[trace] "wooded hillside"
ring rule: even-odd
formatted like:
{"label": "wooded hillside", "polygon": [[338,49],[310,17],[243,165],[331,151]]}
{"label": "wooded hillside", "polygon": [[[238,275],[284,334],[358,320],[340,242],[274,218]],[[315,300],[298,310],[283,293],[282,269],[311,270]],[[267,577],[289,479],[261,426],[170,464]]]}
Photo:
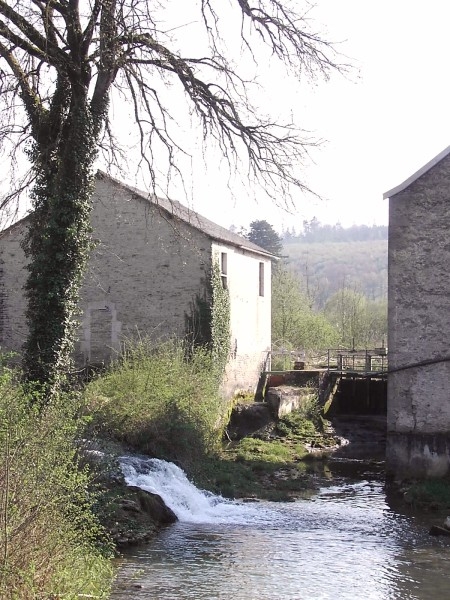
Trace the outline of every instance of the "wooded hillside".
{"label": "wooded hillside", "polygon": [[387,298],[387,272],[388,226],[355,225],[345,228],[338,224],[334,225],[322,224],[315,218],[308,221],[304,221],[302,231],[296,232],[294,228],[282,231],[283,254],[287,267],[305,281],[309,298],[317,308],[322,308],[327,300],[337,291],[344,288],[352,289],[365,295],[368,300],[379,300]]}
{"label": "wooded hillside", "polygon": [[310,221],[304,221],[302,230],[298,233],[293,226],[279,236],[270,224],[263,220],[253,221],[249,232],[242,228],[238,232],[280,258],[274,262],[272,281],[272,338],[274,348],[294,348],[308,351],[339,346],[366,348],[383,346],[387,338],[387,272],[388,228],[384,226],[355,225],[346,229],[339,225],[323,225],[315,218]]}
{"label": "wooded hillside", "polygon": [[387,298],[387,257],[388,241],[384,240],[357,241],[351,242],[332,242],[310,243],[283,240],[283,253],[288,267],[304,279],[308,289],[308,294],[316,307],[322,307],[328,298],[339,289],[350,288],[362,293],[370,300],[377,300]]}
{"label": "wooded hillside", "polygon": [[274,270],[272,301],[272,332],[275,345],[309,350],[336,346],[365,348],[384,344],[387,337],[387,227],[354,226],[350,228],[320,224],[316,219],[303,223],[303,231],[297,234],[292,230],[283,234],[283,259]]}

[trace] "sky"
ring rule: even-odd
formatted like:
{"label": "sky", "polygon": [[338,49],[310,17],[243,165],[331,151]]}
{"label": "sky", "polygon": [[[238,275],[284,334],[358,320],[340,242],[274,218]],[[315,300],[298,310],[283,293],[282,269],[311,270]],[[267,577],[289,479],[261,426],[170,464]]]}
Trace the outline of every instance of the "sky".
{"label": "sky", "polygon": [[335,74],[329,82],[297,83],[281,75],[269,92],[274,104],[291,104],[296,124],[325,141],[312,154],[310,163],[301,168],[301,174],[321,199],[300,196],[296,200],[296,206],[288,212],[276,208],[255,193],[256,200],[239,193],[237,184],[234,196],[217,184],[217,174],[199,177],[193,191],[193,206],[195,210],[226,227],[232,225],[248,227],[249,222],[256,219],[266,219],[279,231],[292,226],[301,230],[302,221],[316,216],[321,222],[346,226],[354,224],[388,224],[388,202],[382,194],[401,183],[450,144],[450,82],[449,78],[450,42],[448,27],[450,20],[450,4],[442,0],[364,0],[317,0],[315,8],[310,13],[319,31],[336,44],[345,61],[352,64],[352,70],[346,75]]}
{"label": "sky", "polygon": [[[288,211],[269,201],[261,189],[242,185],[239,177],[229,178],[223,165],[213,152],[202,157],[198,146],[193,142],[190,158],[185,160],[187,190],[172,187],[171,196],[223,226],[247,227],[251,221],[265,219],[279,232],[292,226],[299,232],[304,221],[317,217],[321,222],[346,226],[354,224],[388,224],[388,201],[383,199],[383,194],[401,183],[450,144],[450,83],[449,79],[450,41],[448,26],[450,19],[450,3],[439,0],[317,0],[309,13],[312,28],[334,44],[339,53],[338,60],[352,66],[346,73],[334,73],[328,81],[295,80],[265,56],[255,68],[262,87],[258,99],[261,109],[285,121],[291,120],[310,137],[323,142],[311,150],[308,159],[298,166],[297,174],[319,197],[296,193]],[[196,33],[200,23],[194,20],[191,2],[175,3],[177,12],[170,17],[193,49],[200,40]],[[127,127],[123,106],[116,106],[113,119]],[[192,137],[185,119],[185,139]],[[303,7],[306,0],[292,0]],[[140,181],[130,180],[132,184],[142,187]]]}

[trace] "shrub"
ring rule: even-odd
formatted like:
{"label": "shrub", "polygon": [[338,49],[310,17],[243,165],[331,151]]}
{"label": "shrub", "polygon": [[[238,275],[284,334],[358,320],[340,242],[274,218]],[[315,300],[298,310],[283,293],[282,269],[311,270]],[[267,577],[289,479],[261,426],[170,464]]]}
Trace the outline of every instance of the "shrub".
{"label": "shrub", "polygon": [[91,497],[88,492],[89,480],[88,472],[78,468],[75,440],[79,427],[76,423],[78,405],[76,396],[59,397],[43,408],[37,409],[41,404],[24,392],[11,371],[0,369],[0,597],[5,600],[25,600],[39,598],[78,598],[81,593],[97,598],[107,598],[112,577],[106,539],[91,510]]}
{"label": "shrub", "polygon": [[155,345],[149,340],[144,339],[126,348],[121,359],[102,375],[88,385],[86,391],[86,400],[92,415],[94,425],[100,435],[108,434],[143,453],[178,462],[186,468],[190,462],[217,449],[222,435],[227,406],[219,395],[219,378],[211,353],[203,348],[192,349],[188,357],[183,343],[173,340]]}
{"label": "shrub", "polygon": [[317,393],[313,392],[302,396],[302,402],[298,409],[282,417],[277,425],[277,429],[280,434],[290,437],[295,437],[314,436],[316,432],[323,431],[325,423],[322,414],[322,409],[318,401]]}

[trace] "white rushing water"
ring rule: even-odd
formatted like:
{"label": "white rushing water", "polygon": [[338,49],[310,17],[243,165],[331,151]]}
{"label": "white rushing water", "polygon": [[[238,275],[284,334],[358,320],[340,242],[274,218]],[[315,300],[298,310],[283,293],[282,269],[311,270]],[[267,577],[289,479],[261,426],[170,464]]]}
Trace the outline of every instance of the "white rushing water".
{"label": "white rushing water", "polygon": [[266,506],[264,510],[259,504],[246,503],[229,500],[206,491],[200,490],[191,483],[184,472],[173,463],[158,459],[125,456],[120,458],[120,464],[127,484],[135,486],[152,493],[158,494],[169,508],[173,510],[180,522],[194,523],[241,524],[260,522],[265,522],[273,516],[272,511]]}
{"label": "white rushing water", "polygon": [[342,480],[340,484],[324,488],[312,499],[286,503],[244,503],[231,501],[196,488],[176,465],[155,459],[122,457],[121,464],[127,483],[158,494],[179,518],[178,522],[162,529],[156,538],[146,545],[130,549],[122,561],[112,600],[359,600],[448,600],[450,592],[450,540],[428,536],[428,529],[411,517],[399,513],[390,508],[381,479]]}

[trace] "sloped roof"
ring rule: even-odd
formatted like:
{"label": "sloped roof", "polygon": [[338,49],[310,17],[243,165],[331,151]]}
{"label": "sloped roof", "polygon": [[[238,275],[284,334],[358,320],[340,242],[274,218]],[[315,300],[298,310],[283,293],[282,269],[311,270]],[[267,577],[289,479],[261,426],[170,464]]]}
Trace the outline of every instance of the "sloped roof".
{"label": "sloped roof", "polygon": [[215,241],[224,243],[274,259],[277,257],[261,247],[217,224],[175,200],[170,200],[150,195],[143,191],[128,185],[116,179],[101,171],[97,171],[97,177],[109,180],[124,189],[129,191],[144,200],[149,201],[156,206],[170,215],[188,224],[192,227],[202,232]]}
{"label": "sloped roof", "polygon": [[[150,202],[173,217],[177,218],[204,233],[213,240],[231,245],[273,259],[277,257],[259,246],[251,242],[245,238],[226,229],[206,218],[177,201],[165,199],[150,195],[143,191],[128,185],[99,170],[96,175],[99,179],[108,180],[125,190],[142,199]],[[0,238],[6,233],[10,231],[28,219],[29,214],[6,229],[0,232]]]}
{"label": "sloped roof", "polygon": [[0,239],[5,235],[8,233],[12,232],[14,229],[19,227],[20,225],[28,220],[31,214],[27,214],[26,216],[20,219],[12,224],[6,228],[0,231]]}
{"label": "sloped roof", "polygon": [[449,146],[422,167],[402,183],[387,192],[383,193],[383,199],[391,198],[393,196],[406,189],[406,188],[432,168],[448,155],[450,154],[450,146]]}

